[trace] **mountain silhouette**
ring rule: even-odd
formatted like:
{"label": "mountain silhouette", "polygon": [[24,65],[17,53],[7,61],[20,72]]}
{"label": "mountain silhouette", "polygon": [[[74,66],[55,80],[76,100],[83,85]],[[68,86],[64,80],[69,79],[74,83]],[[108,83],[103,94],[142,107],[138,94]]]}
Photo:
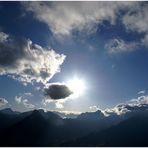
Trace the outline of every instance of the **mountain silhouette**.
{"label": "mountain silhouette", "polygon": [[0,138],[0,146],[71,146],[130,146],[148,146],[147,138],[148,129],[147,125],[148,125],[148,114],[135,114],[128,116],[129,118],[125,115],[123,117],[120,115],[106,117],[101,111],[92,112],[88,112],[80,114],[77,118],[73,119],[69,118],[62,118],[54,112],[49,111],[45,112],[46,111],[40,109],[38,110],[34,110],[21,113],[15,112],[12,109],[0,110],[0,131],[1,129]]}
{"label": "mountain silhouette", "polygon": [[0,111],[0,112],[4,114],[11,115],[15,115],[20,113],[16,111],[14,111],[10,108],[6,108]]}
{"label": "mountain silhouette", "polygon": [[86,120],[100,120],[104,118],[105,118],[104,114],[99,110],[95,112],[90,112],[82,113],[79,115],[78,115],[77,119]]}
{"label": "mountain silhouette", "polygon": [[148,117],[146,116],[134,116],[118,124],[104,130],[97,132],[92,133],[87,136],[77,139],[68,142],[61,145],[62,146],[80,146],[89,146],[89,147],[93,146],[118,147],[131,147],[129,146],[135,147],[148,146],[147,135],[148,137]]}
{"label": "mountain silhouette", "polygon": [[[9,118],[10,114],[3,116],[7,119],[5,119],[5,123],[9,122],[9,126],[6,126],[2,128],[0,136],[1,140],[0,142],[0,146],[57,146],[61,143],[84,136],[95,130],[101,130],[101,129],[106,127],[106,125],[104,122],[100,122],[93,120],[89,120],[71,119],[69,118],[63,119],[58,115],[52,112],[48,111],[49,112],[45,112],[42,110],[33,110],[35,111],[30,111],[22,113],[17,114],[15,117],[10,120]],[[3,115],[2,117],[0,113],[0,118],[2,119]],[[0,122],[4,121],[4,117]]]}

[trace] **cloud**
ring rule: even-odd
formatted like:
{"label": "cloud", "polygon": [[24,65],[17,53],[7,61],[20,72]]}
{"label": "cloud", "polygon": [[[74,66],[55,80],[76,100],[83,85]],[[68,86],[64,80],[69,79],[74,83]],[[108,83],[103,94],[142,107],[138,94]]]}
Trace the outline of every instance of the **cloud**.
{"label": "cloud", "polygon": [[134,6],[138,4],[135,2],[102,2],[104,1],[96,2],[70,2],[66,1],[68,2],[22,2],[23,7],[24,7],[26,12],[32,12],[33,16],[40,21],[46,23],[49,27],[50,30],[56,35],[67,35],[71,34],[74,30],[82,31],[86,32],[90,34],[96,32],[98,25],[100,25],[105,21],[109,21],[112,25],[115,24],[116,19],[118,14],[120,10],[126,10],[132,7],[136,7]]}
{"label": "cloud", "polygon": [[145,94],[145,90],[141,90],[143,91],[139,91],[138,94]]}
{"label": "cloud", "polygon": [[101,109],[95,105],[94,106],[90,106],[89,109],[92,111],[96,111]]}
{"label": "cloud", "polygon": [[58,102],[55,103],[56,107],[56,108],[60,109],[64,108],[64,107],[63,103],[62,103],[58,101]]}
{"label": "cloud", "polygon": [[5,98],[0,98],[0,107],[3,106],[4,106],[9,103],[8,102]]}
{"label": "cloud", "polygon": [[8,35],[3,32],[0,32],[0,42],[3,42],[7,40],[8,36]]}
{"label": "cloud", "polygon": [[33,95],[32,93],[28,92],[25,93],[21,94],[17,96],[15,96],[15,101],[19,104],[21,104],[25,106],[25,107],[30,109],[35,107],[36,106],[30,103],[29,102],[27,98],[30,97],[34,96]]}
{"label": "cloud", "polygon": [[15,100],[18,104],[21,103],[22,99],[22,96],[15,96]]}
{"label": "cloud", "polygon": [[125,27],[128,31],[136,32],[140,34],[143,33],[144,35],[141,40],[141,44],[142,46],[146,46],[147,48],[148,44],[148,24],[147,26],[148,22],[148,4],[146,3],[139,3],[139,5],[138,5],[126,13],[123,18],[122,21]]}
{"label": "cloud", "polygon": [[148,4],[146,3],[139,3],[139,5],[138,5],[135,7],[134,7],[129,11],[124,16],[122,20],[124,25],[125,25],[126,29],[131,31],[135,31],[140,33],[144,32],[148,32],[148,14],[147,16],[148,10]]}
{"label": "cloud", "polygon": [[148,47],[148,32],[144,37],[144,39],[143,37],[141,41],[144,46]]}
{"label": "cloud", "polygon": [[28,97],[32,97],[33,95],[33,94],[29,92],[24,92],[26,93],[20,94],[17,96],[15,96],[15,100],[18,104],[22,103],[23,99],[27,98]]}
{"label": "cloud", "polygon": [[107,43],[105,44],[105,48],[109,51],[107,52],[114,54],[112,53],[117,53],[128,52],[136,50],[139,46],[139,43],[133,42],[127,42],[123,40],[118,38],[119,39],[115,38],[113,39],[112,39]]}
{"label": "cloud", "polygon": [[32,96],[34,95],[30,92],[26,92],[25,91],[24,96]]}
{"label": "cloud", "polygon": [[26,108],[27,108],[31,109],[35,107],[35,105],[34,105],[30,103],[29,103],[28,99],[24,99],[22,102]]}
{"label": "cloud", "polygon": [[116,107],[109,109],[107,109],[103,112],[107,115],[120,115],[133,114],[144,113],[148,113],[148,97],[147,95],[145,96],[141,96],[135,99],[132,99],[126,103],[119,104],[115,106]]}
{"label": "cloud", "polygon": [[44,89],[44,93],[47,98],[49,97],[50,99],[57,100],[66,98],[72,94],[72,91],[64,84],[57,83],[53,83],[51,84]]}
{"label": "cloud", "polygon": [[33,44],[31,40],[23,38],[16,38],[11,36],[4,33],[0,33],[4,35],[0,38],[0,75],[9,75],[13,78],[25,83],[32,83],[33,81],[37,82],[41,82],[44,84],[48,82],[53,76],[56,73],[60,71],[60,67],[62,63],[63,63],[66,56],[65,55],[56,53],[54,50],[44,48],[36,44]]}
{"label": "cloud", "polygon": [[139,33],[144,33],[144,34],[139,41],[132,41],[128,42],[121,39],[113,39],[109,41],[106,46],[107,46],[109,53],[115,53],[135,51],[140,46],[147,46],[148,36],[148,18],[147,14],[148,10],[148,6],[147,3],[141,2],[117,2],[119,1],[111,2],[96,1],[94,2],[73,2],[23,2],[21,3],[23,7],[26,12],[31,12],[36,19],[48,25],[50,29],[56,37],[63,36],[69,35],[68,36],[73,34],[73,32],[78,31],[84,34],[84,33],[88,34],[96,33],[97,29],[102,25],[104,21],[108,21],[111,25],[115,25],[117,21],[115,20],[121,21],[126,30]]}
{"label": "cloud", "polygon": [[115,25],[117,21],[116,20],[120,21],[126,29],[128,31],[139,33],[144,33],[144,34],[139,41],[134,41],[128,42],[121,39],[114,39],[109,42],[107,47],[109,48],[109,53],[116,53],[134,51],[140,46],[147,46],[148,36],[148,15],[147,17],[148,9],[148,4],[144,2],[117,2],[119,1],[111,2],[96,1],[94,2],[78,2],[24,2],[21,3],[26,12],[31,12],[36,19],[48,25],[50,30],[52,31],[55,36],[72,35],[74,31],[77,31],[88,34],[96,33],[97,29],[102,25],[104,21],[108,21],[111,25]]}
{"label": "cloud", "polygon": [[133,104],[139,106],[144,104],[148,104],[148,96],[147,95],[143,96],[145,95],[141,96],[136,99],[133,99],[128,103]]}

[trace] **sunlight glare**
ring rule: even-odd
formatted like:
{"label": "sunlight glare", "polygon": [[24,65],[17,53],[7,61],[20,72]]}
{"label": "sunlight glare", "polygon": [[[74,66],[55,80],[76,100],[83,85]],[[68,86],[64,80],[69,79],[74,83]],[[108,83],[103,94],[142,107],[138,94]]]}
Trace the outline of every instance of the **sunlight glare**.
{"label": "sunlight glare", "polygon": [[73,96],[76,97],[77,97],[83,94],[84,92],[86,87],[84,81],[82,79],[74,78],[73,79],[68,81],[67,84],[69,88],[73,93]]}

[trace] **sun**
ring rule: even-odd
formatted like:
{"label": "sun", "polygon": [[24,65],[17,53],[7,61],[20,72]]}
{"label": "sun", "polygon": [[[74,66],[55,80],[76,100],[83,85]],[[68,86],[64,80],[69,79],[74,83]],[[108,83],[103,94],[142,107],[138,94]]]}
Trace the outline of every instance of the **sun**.
{"label": "sun", "polygon": [[75,97],[78,97],[84,93],[86,88],[86,86],[84,80],[80,79],[76,77],[74,77],[74,78],[68,81],[66,82],[68,83],[66,83],[69,88],[73,93],[74,98]]}

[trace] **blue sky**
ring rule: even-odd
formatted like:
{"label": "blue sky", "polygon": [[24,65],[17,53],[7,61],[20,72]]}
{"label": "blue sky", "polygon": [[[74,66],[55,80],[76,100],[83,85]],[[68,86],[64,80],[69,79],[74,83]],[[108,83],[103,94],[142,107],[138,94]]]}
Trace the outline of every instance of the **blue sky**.
{"label": "blue sky", "polygon": [[[23,38],[31,40],[30,48],[38,44],[43,49],[47,49],[49,56],[51,48],[55,51],[54,55],[59,54],[60,56],[61,64],[54,63],[57,69],[60,68],[60,72],[55,71],[51,73],[50,68],[47,74],[48,76],[53,75],[53,77],[43,82],[43,75],[35,77],[26,73],[19,72],[18,75],[21,79],[24,75],[28,78],[22,81],[19,79],[14,77],[21,67],[17,66],[14,71],[14,72],[10,71],[12,65],[6,65],[9,69],[7,70],[5,66],[0,62],[0,98],[4,98],[9,102],[0,107],[2,108],[11,106],[13,109],[22,111],[34,108],[44,108],[49,110],[70,111],[89,111],[91,106],[96,106],[99,108],[103,109],[115,106],[115,105],[129,100],[138,96],[138,92],[144,89],[147,94],[148,82],[147,84],[148,66],[148,15],[147,17],[148,6],[148,2],[46,2],[0,2],[0,36],[1,44],[8,44],[8,41],[3,41],[4,36],[7,35],[13,40],[11,44],[18,42],[18,38]],[[75,99],[62,99],[66,101],[60,102],[45,98],[43,90],[47,83],[61,83],[71,79],[76,75],[80,79],[84,79],[86,86],[86,90],[82,95]],[[67,57],[62,61],[62,54]],[[4,49],[0,49],[1,56]],[[17,100],[17,96],[21,98],[21,101]],[[49,64],[52,63],[52,59],[49,59]],[[40,78],[41,82],[37,82]],[[29,80],[33,80],[33,84]],[[41,66],[39,70],[43,69]],[[42,58],[44,60],[44,54]],[[40,61],[35,64],[37,65]]]}

